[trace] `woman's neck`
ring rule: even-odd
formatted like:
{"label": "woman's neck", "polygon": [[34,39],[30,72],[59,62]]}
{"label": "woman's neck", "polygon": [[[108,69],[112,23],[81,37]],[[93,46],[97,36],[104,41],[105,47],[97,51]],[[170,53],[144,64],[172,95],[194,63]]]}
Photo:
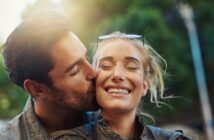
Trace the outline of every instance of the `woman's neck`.
{"label": "woman's neck", "polygon": [[135,111],[133,111],[128,113],[124,113],[122,114],[109,112],[101,111],[101,113],[104,119],[107,123],[112,129],[112,130],[120,135],[120,136],[128,138],[132,138],[134,134],[135,128]]}

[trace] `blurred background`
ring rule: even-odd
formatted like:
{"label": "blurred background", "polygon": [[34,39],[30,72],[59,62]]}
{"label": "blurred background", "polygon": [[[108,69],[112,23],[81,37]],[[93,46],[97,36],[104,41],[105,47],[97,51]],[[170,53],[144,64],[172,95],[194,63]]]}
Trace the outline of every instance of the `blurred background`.
{"label": "blurred background", "polygon": [[[204,133],[203,126],[203,117],[196,77],[188,35],[184,22],[177,9],[173,0],[18,0],[14,1],[10,0],[0,0],[0,16],[1,20],[0,29],[0,45],[2,45],[11,31],[20,23],[20,21],[28,16],[33,12],[44,9],[54,8],[63,11],[69,18],[72,24],[73,31],[77,34],[87,47],[91,50],[96,41],[97,36],[117,30],[123,32],[143,35],[146,39],[166,60],[168,65],[167,72],[168,73],[165,77],[166,85],[166,95],[181,96],[177,98],[162,100],[171,107],[164,106],[158,107],[154,104],[151,104],[148,96],[144,101],[144,111],[153,116],[155,120],[155,124],[169,127],[173,124],[178,124],[195,130],[199,133]],[[194,12],[194,21],[196,25],[201,52],[206,81],[206,85],[208,89],[208,95],[212,112],[214,112],[214,55],[214,14],[214,0],[187,0],[182,1],[190,5]],[[8,120],[22,111],[28,96],[24,91],[11,83],[4,69],[2,57],[0,55],[0,120]],[[94,54],[90,53],[91,57]]]}

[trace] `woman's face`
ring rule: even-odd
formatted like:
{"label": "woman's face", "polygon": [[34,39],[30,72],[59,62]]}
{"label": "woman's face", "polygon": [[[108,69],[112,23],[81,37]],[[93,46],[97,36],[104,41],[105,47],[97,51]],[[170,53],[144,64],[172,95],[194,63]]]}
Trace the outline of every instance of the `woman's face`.
{"label": "woman's face", "polygon": [[104,42],[99,48],[97,64],[98,75],[96,83],[96,96],[98,103],[103,111],[122,113],[133,111],[137,108],[142,96],[146,94],[148,87],[147,83],[144,79],[144,73],[142,61],[142,57],[138,49],[134,46],[132,41],[125,40],[119,39],[108,41]]}

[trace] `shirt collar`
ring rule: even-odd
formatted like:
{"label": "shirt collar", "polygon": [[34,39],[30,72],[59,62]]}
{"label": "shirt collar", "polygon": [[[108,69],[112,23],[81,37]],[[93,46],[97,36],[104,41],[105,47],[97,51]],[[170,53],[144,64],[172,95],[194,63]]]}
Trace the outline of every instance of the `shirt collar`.
{"label": "shirt collar", "polygon": [[[136,118],[136,123],[135,134],[134,138],[140,136],[141,139],[152,140],[154,140],[154,138],[152,134],[141,117],[137,115]],[[101,116],[99,116],[97,122],[97,126],[98,128],[103,134],[104,135],[110,138],[115,138],[115,139],[119,137],[121,137],[116,133],[111,129],[111,128]]]}
{"label": "shirt collar", "polygon": [[25,107],[24,110],[23,117],[24,115],[24,126],[25,124],[27,134],[27,138],[30,140],[47,139],[49,138],[47,137],[49,137],[47,132],[42,125],[36,116],[34,111],[33,102],[32,98],[29,98]]}

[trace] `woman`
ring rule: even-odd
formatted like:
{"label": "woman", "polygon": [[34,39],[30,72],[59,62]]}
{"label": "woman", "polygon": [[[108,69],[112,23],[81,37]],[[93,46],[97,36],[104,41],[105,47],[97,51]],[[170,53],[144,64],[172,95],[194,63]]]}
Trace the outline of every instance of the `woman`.
{"label": "woman", "polygon": [[143,122],[142,118],[137,111],[138,110],[138,106],[142,98],[146,95],[149,89],[151,96],[151,100],[156,102],[157,104],[161,102],[158,101],[159,95],[162,99],[163,97],[164,86],[162,76],[161,62],[165,63],[165,61],[147,44],[142,41],[142,37],[139,35],[129,35],[118,32],[99,37],[96,51],[93,62],[94,66],[98,71],[98,76],[96,82],[96,95],[97,101],[100,106],[100,114],[99,118],[96,122],[79,127],[69,132],[65,132],[65,135],[56,136],[56,139],[84,139],[89,140],[93,139],[104,140],[139,140],[185,140],[189,138],[183,136],[182,132],[176,131],[167,131],[156,127],[148,126]]}

